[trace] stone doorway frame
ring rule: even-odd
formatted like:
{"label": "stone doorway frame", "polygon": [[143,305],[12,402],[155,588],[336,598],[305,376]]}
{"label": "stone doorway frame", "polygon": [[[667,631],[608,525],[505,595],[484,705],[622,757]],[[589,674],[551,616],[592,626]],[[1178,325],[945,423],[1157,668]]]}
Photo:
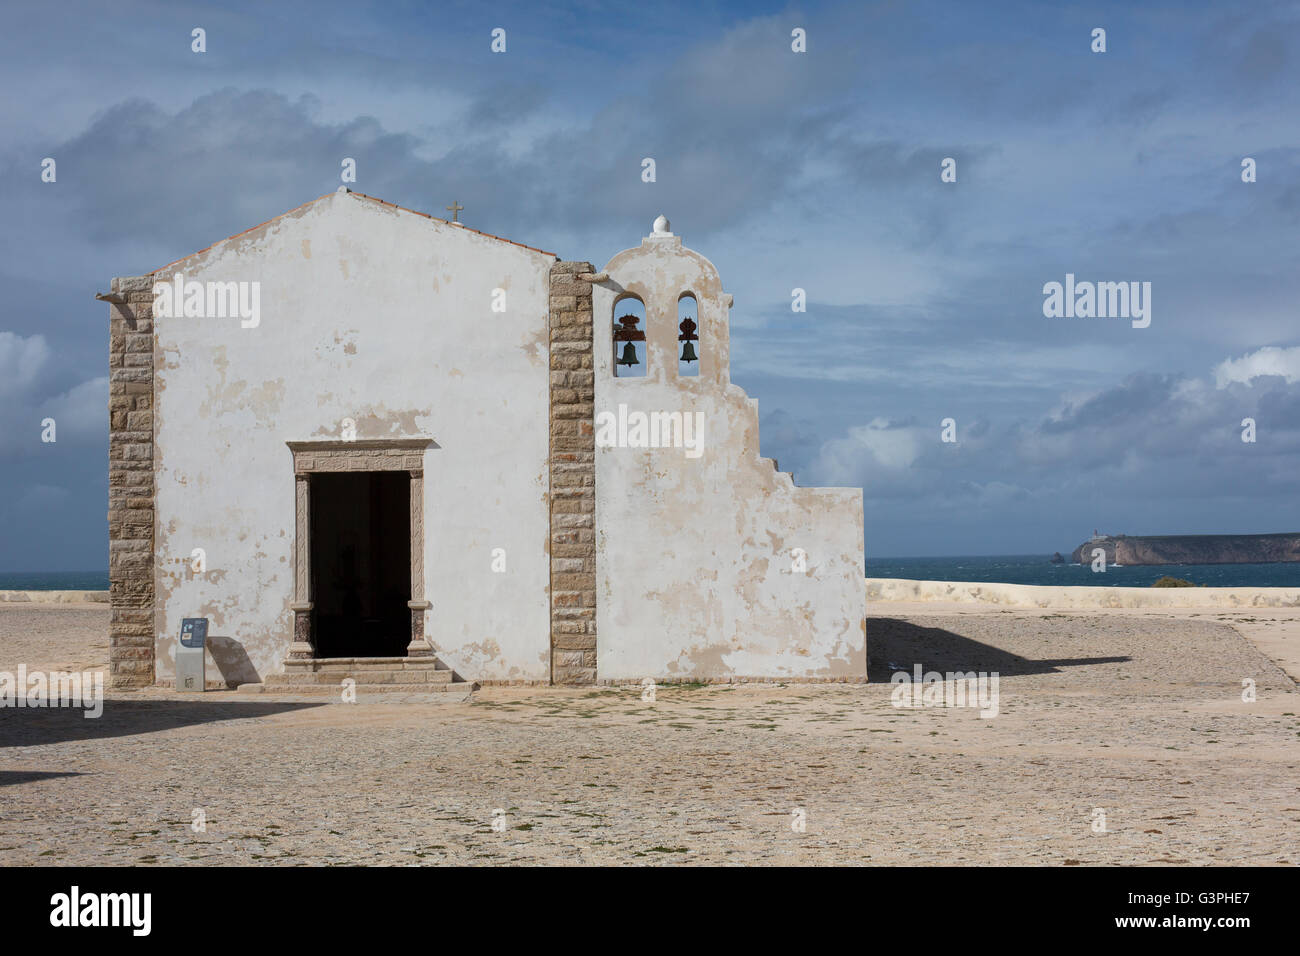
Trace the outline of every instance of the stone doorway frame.
{"label": "stone doorway frame", "polygon": [[424,522],[423,499],[424,452],[431,447],[437,447],[432,439],[391,439],[387,440],[363,440],[291,441],[286,443],[292,453],[295,490],[294,595],[290,606],[294,613],[294,632],[288,655],[289,660],[315,660],[311,629],[312,596],[311,592],[310,475],[314,473],[345,472],[404,471],[410,474],[410,601],[410,641],[407,648],[407,657],[434,657],[434,648],[425,634],[425,613],[432,605],[424,596]]}

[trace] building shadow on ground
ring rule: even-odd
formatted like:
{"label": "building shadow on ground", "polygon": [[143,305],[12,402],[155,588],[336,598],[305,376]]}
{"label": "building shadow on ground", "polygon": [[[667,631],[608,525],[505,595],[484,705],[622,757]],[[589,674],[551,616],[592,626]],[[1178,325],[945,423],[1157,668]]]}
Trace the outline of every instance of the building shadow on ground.
{"label": "building shadow on ground", "polygon": [[945,629],[920,626],[907,620],[870,616],[867,621],[868,683],[889,683],[893,674],[900,670],[911,672],[918,663],[924,671],[950,672],[996,672],[1002,677],[1052,673],[1059,673],[1061,668],[1131,661],[1129,656],[1045,659],[1037,660],[1026,658]]}
{"label": "building shadow on ground", "polygon": [[103,712],[99,717],[87,718],[81,707],[7,707],[0,711],[0,748],[29,747],[69,741],[102,739],[153,733],[207,723],[256,719],[311,707],[328,706],[328,701],[295,702],[148,700],[110,698],[103,701]]}
{"label": "building shadow on ground", "polygon": [[0,771],[0,788],[11,785],[16,785],[39,781],[47,779],[83,775],[79,772],[67,771],[40,771],[20,770],[18,771]]}

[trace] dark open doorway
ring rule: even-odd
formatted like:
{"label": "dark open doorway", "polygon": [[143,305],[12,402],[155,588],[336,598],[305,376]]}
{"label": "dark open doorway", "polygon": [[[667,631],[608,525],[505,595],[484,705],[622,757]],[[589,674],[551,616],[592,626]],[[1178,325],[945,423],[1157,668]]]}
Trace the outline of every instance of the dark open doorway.
{"label": "dark open doorway", "polygon": [[410,475],[402,471],[318,473],[311,475],[311,587],[315,657],[388,657],[405,655],[410,632]]}

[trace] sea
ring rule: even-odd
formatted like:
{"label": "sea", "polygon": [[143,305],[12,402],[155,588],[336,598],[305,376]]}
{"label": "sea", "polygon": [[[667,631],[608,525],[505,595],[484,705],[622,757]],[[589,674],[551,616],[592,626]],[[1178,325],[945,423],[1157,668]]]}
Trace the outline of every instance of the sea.
{"label": "sea", "polygon": [[44,572],[0,572],[0,590],[80,590],[103,591],[109,590],[109,576],[107,570],[102,571]]}
{"label": "sea", "polygon": [[[1104,573],[1093,572],[1090,565],[1050,564],[1050,554],[946,557],[867,557],[865,577],[1061,586],[1103,586],[1146,587],[1166,575],[1211,587],[1300,587],[1300,563],[1130,566],[1109,565]],[[0,572],[0,590],[109,590],[108,571],[83,571],[79,572]]]}
{"label": "sea", "polygon": [[1089,564],[1050,564],[1050,554],[988,556],[880,558],[866,557],[866,577],[1058,586],[1093,586],[1148,587],[1161,577],[1170,576],[1210,587],[1300,587],[1300,563],[1122,566],[1108,565],[1105,572],[1094,572]]}

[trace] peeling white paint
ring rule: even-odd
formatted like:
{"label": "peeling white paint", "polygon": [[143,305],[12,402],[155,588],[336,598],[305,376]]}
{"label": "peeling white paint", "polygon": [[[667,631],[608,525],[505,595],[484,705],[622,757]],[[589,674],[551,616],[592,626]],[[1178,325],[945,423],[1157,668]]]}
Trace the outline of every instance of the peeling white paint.
{"label": "peeling white paint", "polygon": [[[257,328],[241,328],[238,320],[160,319],[155,324],[155,398],[157,679],[170,680],[181,618],[206,615],[227,656],[242,647],[251,680],[282,671],[293,632],[295,505],[293,458],[286,442],[343,440],[345,418],[359,440],[430,439],[424,458],[425,632],[444,661],[471,679],[545,681],[550,675],[548,468],[549,421],[548,290],[554,257],[347,193],[335,193],[173,265],[194,281],[260,281],[263,315]],[[758,404],[728,380],[728,312],[731,304],[711,263],[665,230],[613,259],[594,284],[596,411],[699,412],[705,424],[703,454],[693,459],[679,447],[596,449],[598,679],[763,677],[861,678],[865,673],[862,498],[857,489],[800,488],[759,454]],[[611,327],[616,298],[634,293],[646,303],[649,371],[645,378],[615,379]],[[687,291],[698,301],[700,375],[677,378],[677,301]],[[186,559],[196,546],[206,550],[207,572],[195,576]],[[492,312],[493,289],[508,289],[508,312]],[[505,549],[508,572],[492,571],[493,549]],[[791,570],[794,548],[805,551],[807,572]]]}
{"label": "peeling white paint", "polygon": [[[425,453],[425,558],[426,632],[447,664],[474,678],[546,680],[550,671],[538,652],[549,647],[547,505],[537,491],[537,476],[547,474],[549,370],[535,355],[546,340],[549,270],[553,257],[346,193],[337,193],[183,261],[185,275],[200,281],[261,281],[263,319],[257,328],[241,329],[238,320],[160,319],[155,329],[157,679],[171,680],[181,617],[209,616],[212,635],[239,643],[259,676],[279,672],[292,637],[293,559],[295,512],[292,456],[285,443],[339,436],[342,419],[354,419],[358,438],[430,438],[437,444]],[[199,577],[174,559],[203,546],[209,570]],[[491,291],[510,276],[507,313],[491,312]],[[510,554],[509,574],[491,573],[491,551],[500,546]]]}
{"label": "peeling white paint", "polygon": [[[669,232],[664,227],[609,262],[606,281],[594,286],[595,413],[617,412],[620,404],[647,412],[703,413],[706,426],[703,456],[691,460],[678,448],[596,448],[598,669],[600,679],[765,677],[860,678],[865,675],[865,612],[862,497],[859,489],[800,488],[759,454],[758,405],[729,380],[729,300],[714,266]],[[631,292],[645,303],[648,369],[645,377],[615,378],[612,332],[616,300]],[[678,298],[689,291],[698,300],[699,376],[678,377]],[[807,552],[807,573],[792,573],[792,548]]]}

